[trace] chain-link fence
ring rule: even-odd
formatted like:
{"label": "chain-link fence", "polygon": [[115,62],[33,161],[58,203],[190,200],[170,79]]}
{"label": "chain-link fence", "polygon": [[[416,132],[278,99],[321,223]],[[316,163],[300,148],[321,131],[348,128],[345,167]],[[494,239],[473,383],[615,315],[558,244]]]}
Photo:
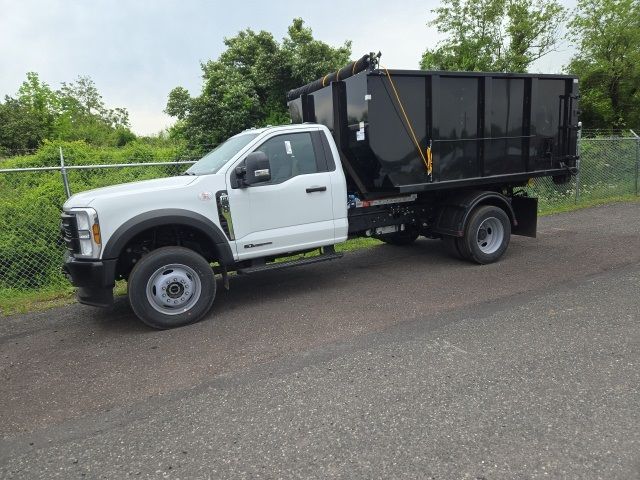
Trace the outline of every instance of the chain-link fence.
{"label": "chain-link fence", "polygon": [[50,289],[54,290],[70,284],[62,275],[60,267],[65,248],[60,236],[60,213],[69,188],[71,193],[128,182],[178,175],[185,171],[194,161],[164,161],[124,164],[66,165],[63,170],[60,166],[32,166],[28,168],[0,168],[0,297],[11,295],[16,291]]}
{"label": "chain-link fence", "polygon": [[639,194],[640,137],[631,137],[583,138],[579,141],[580,157],[578,174],[568,183],[560,185],[555,184],[551,177],[535,178],[527,189],[530,196],[535,196],[539,198],[539,207],[541,212],[546,212],[565,209],[577,205],[588,205],[614,199],[619,199]]}
{"label": "chain-link fence", "polygon": [[[145,159],[147,161],[113,164],[106,162],[91,165],[67,164],[62,172],[60,166],[33,165],[28,168],[0,169],[0,297],[27,290],[58,289],[69,285],[59,269],[65,248],[60,240],[59,219],[61,207],[66,198],[65,184],[72,193],[121,183],[180,174],[192,163],[183,161],[161,162]],[[538,197],[541,212],[567,208],[574,205],[590,204],[621,197],[638,195],[638,178],[640,162],[640,138],[633,137],[582,138],[579,144],[581,157],[579,174],[568,184],[556,185],[551,178],[536,179],[527,189],[530,195]]]}

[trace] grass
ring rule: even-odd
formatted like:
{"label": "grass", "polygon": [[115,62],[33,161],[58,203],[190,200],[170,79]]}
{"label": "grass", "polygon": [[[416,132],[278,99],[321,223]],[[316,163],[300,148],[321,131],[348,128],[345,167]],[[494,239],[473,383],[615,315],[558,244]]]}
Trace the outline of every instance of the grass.
{"label": "grass", "polygon": [[44,290],[32,291],[25,291],[10,289],[4,289],[0,290],[0,313],[5,316],[44,310],[70,304],[75,302],[75,289],[69,285],[62,287],[52,287]]}
{"label": "grass", "polygon": [[[68,286],[62,286],[36,291],[26,291],[7,289],[0,289],[0,314],[5,316],[45,310],[52,308],[75,303],[74,287]],[[540,214],[542,216],[571,211],[607,204],[625,202],[640,202],[640,197],[632,194],[604,198],[582,199],[579,204],[567,203],[550,207],[543,204]],[[371,238],[355,238],[336,245],[336,252],[347,252],[369,248],[380,245],[381,241]],[[116,285],[114,295],[119,296],[126,294],[126,282],[120,280]],[[298,255],[287,259],[299,258]]]}
{"label": "grass", "polygon": [[382,244],[382,241],[372,238],[367,238],[363,237],[349,240],[340,244],[336,244],[336,252],[347,252],[366,248],[370,248]]}
{"label": "grass", "polygon": [[543,207],[540,212],[540,216],[542,216],[571,211],[579,210],[608,204],[626,202],[633,202],[640,203],[640,197],[633,194],[624,195],[602,198],[595,198],[580,200],[580,204],[569,203],[562,205],[557,205],[550,207]]}
{"label": "grass", "polygon": [[[361,237],[363,238],[355,238],[339,244],[336,244],[335,248],[336,252],[341,253],[363,249],[370,248],[381,244],[382,241],[372,238]],[[320,255],[320,251],[317,249],[310,252],[291,255],[291,256],[277,258],[275,263],[290,261],[306,257],[314,257]]]}
{"label": "grass", "polygon": [[[46,289],[35,291],[26,291],[11,289],[0,289],[0,315],[5,316],[28,313],[46,310],[56,307],[68,305],[76,302],[75,291],[75,287],[69,286],[50,287]],[[126,294],[126,281],[118,281],[114,291],[114,295],[118,296]]]}

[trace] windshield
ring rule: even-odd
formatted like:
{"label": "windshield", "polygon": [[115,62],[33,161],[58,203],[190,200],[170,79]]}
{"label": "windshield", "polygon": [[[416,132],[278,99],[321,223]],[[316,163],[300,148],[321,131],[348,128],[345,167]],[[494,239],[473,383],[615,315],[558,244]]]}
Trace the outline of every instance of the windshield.
{"label": "windshield", "polygon": [[192,175],[196,175],[216,173],[235,155],[258,135],[258,133],[243,133],[230,138],[218,146],[189,168],[186,173]]}

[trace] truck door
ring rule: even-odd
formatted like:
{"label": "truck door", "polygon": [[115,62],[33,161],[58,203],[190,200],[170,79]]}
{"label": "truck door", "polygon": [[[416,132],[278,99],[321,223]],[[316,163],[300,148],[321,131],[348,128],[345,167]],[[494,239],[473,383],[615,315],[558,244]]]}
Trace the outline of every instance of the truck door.
{"label": "truck door", "polygon": [[230,210],[232,218],[238,256],[240,260],[307,249],[335,243],[335,236],[332,199],[331,173],[327,171],[326,162],[319,137],[319,130],[275,134],[265,140],[252,151],[263,151],[269,159],[271,177],[269,181],[245,187],[237,185],[233,178],[235,169],[230,172],[227,178]]}

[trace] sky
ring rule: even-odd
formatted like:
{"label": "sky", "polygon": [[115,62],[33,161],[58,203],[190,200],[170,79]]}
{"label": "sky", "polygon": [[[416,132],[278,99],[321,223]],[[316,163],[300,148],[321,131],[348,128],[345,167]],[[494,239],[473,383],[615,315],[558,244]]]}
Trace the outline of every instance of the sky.
{"label": "sky", "polygon": [[[381,63],[390,68],[417,69],[423,50],[436,45],[439,38],[434,28],[426,25],[433,15],[430,11],[438,6],[438,0],[356,0],[292,1],[142,0],[0,0],[0,97],[14,95],[28,71],[34,71],[53,88],[58,88],[61,82],[70,82],[81,76],[91,76],[109,108],[124,107],[129,111],[133,131],[141,136],[155,134],[172,124],[173,119],[163,113],[170,90],[181,85],[197,96],[201,88],[201,62],[217,58],[224,49],[223,40],[248,27],[272,32],[276,39],[282,39],[293,18],[301,16],[313,31],[314,37],[335,46],[351,39],[353,59],[371,51],[382,51]],[[573,48],[564,40],[560,49],[535,63],[531,71],[547,73],[559,72],[571,55]],[[568,8],[575,6],[575,0],[560,0]]]}

